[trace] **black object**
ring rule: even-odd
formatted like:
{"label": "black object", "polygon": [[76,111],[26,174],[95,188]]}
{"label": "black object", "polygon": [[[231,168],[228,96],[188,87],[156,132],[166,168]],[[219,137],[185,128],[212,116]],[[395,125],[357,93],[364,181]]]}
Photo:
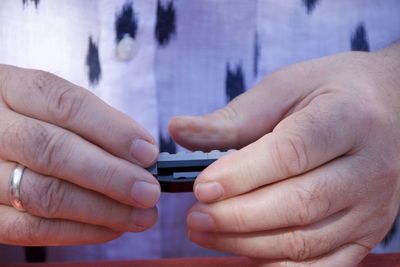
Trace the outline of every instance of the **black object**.
{"label": "black object", "polygon": [[25,261],[29,263],[40,262],[46,262],[47,258],[47,251],[46,247],[25,247]]}
{"label": "black object", "polygon": [[175,154],[171,154],[167,152],[160,153],[158,160],[153,166],[148,169],[158,180],[160,183],[162,192],[193,192],[193,184],[199,173],[212,163],[224,155],[233,151],[231,150],[224,152],[214,150],[209,153],[199,151],[191,152],[192,153],[179,152]]}

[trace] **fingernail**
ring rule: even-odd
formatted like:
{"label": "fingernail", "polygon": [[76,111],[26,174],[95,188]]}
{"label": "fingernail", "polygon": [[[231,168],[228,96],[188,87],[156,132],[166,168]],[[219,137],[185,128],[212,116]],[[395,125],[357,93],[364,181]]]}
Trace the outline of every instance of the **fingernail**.
{"label": "fingernail", "polygon": [[147,208],[155,206],[160,196],[160,186],[158,185],[143,181],[138,181],[133,184],[132,191],[132,196],[135,201],[140,205]]}
{"label": "fingernail", "polygon": [[136,139],[132,142],[131,151],[131,155],[141,164],[145,166],[147,166],[151,164],[155,161],[158,154],[158,148],[153,144],[141,139]]}
{"label": "fingernail", "polygon": [[192,230],[204,232],[213,231],[215,228],[215,223],[211,216],[209,214],[202,212],[193,211],[188,215],[187,222],[188,225]]}
{"label": "fingernail", "polygon": [[221,185],[219,183],[215,182],[208,182],[206,183],[200,183],[195,186],[195,190],[196,196],[200,201],[208,202],[217,200],[223,196],[223,189]]}
{"label": "fingernail", "polygon": [[135,209],[133,212],[132,217],[132,221],[135,225],[143,228],[147,228],[151,226],[155,223],[156,219],[156,214],[153,209]]}

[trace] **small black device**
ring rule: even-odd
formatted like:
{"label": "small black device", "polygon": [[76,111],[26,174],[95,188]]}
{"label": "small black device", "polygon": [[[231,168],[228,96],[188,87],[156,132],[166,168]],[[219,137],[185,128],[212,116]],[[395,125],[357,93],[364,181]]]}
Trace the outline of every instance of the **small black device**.
{"label": "small black device", "polygon": [[171,154],[167,152],[160,153],[156,163],[147,170],[160,182],[162,192],[193,192],[193,185],[196,178],[200,173],[203,170],[215,161],[224,155],[233,151],[231,150],[223,152],[218,150],[214,150],[208,153],[200,151],[190,152],[179,152],[175,154]]}

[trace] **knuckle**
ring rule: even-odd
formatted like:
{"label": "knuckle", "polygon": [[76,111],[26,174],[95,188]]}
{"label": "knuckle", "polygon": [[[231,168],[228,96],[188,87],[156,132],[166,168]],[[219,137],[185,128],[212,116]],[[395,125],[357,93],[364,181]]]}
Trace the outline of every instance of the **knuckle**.
{"label": "knuckle", "polygon": [[329,196],[333,194],[336,195],[336,191],[339,190],[328,184],[324,178],[322,178],[306,186],[298,184],[295,184],[291,194],[290,203],[293,207],[293,214],[298,215],[294,217],[294,223],[298,225],[306,225],[315,222],[317,219],[324,218],[332,213],[334,204]]}
{"label": "knuckle", "polygon": [[301,231],[292,231],[287,234],[287,239],[288,249],[287,251],[289,259],[294,260],[292,261],[298,262],[303,261],[311,257],[312,253],[311,254],[311,249],[304,235]]}
{"label": "knuckle", "polygon": [[306,225],[312,222],[314,216],[313,205],[314,199],[313,192],[308,191],[303,189],[299,187],[294,189],[290,195],[291,201],[288,202],[290,206],[289,210],[293,211],[289,213],[290,218],[294,218],[294,222],[288,222],[290,223],[294,223],[298,225]]}
{"label": "knuckle", "polygon": [[48,102],[48,112],[55,120],[63,123],[67,123],[73,120],[80,113],[85,97],[85,93],[79,93],[71,87],[59,87],[59,89],[53,90],[49,101]]}
{"label": "knuckle", "polygon": [[50,230],[49,222],[46,219],[38,217],[33,217],[35,218],[29,218],[28,221],[28,227],[26,228],[25,237],[27,241],[28,242],[32,244],[43,243],[47,238],[49,236]]}
{"label": "knuckle", "polygon": [[[8,235],[8,239],[12,244],[29,245],[37,245],[45,243],[46,238],[49,234],[50,229],[49,228],[49,222],[44,219],[39,217],[27,216],[17,216],[10,225],[10,229],[7,231]],[[20,229],[16,232],[15,229]]]}
{"label": "knuckle", "polygon": [[293,134],[282,137],[275,142],[276,163],[278,167],[285,172],[286,176],[292,176],[297,175],[306,171],[309,167],[309,161],[308,154],[306,148],[306,143],[304,139],[301,135],[296,134]]}
{"label": "knuckle", "polygon": [[230,105],[228,104],[223,108],[219,110],[216,114],[222,118],[223,119],[229,121],[233,121],[237,119],[240,115],[234,106],[231,103]]}
{"label": "knuckle", "polygon": [[[5,235],[5,240],[12,244],[23,244],[23,243],[25,239],[25,234],[23,233],[27,230],[25,230],[28,226],[28,224],[24,216],[18,216],[14,219],[9,221],[9,223],[6,223],[5,226],[4,232],[6,236]],[[19,229],[19,231],[15,231],[15,229]]]}
{"label": "knuckle", "polygon": [[68,134],[63,132],[55,133],[51,133],[43,127],[36,135],[35,143],[32,146],[30,154],[36,155],[33,160],[36,167],[41,170],[49,174],[59,173],[58,172],[61,167],[66,161],[68,157],[69,153],[70,146],[67,145],[68,139]]}
{"label": "knuckle", "polygon": [[43,71],[35,71],[34,79],[36,87],[45,97],[47,105],[47,113],[56,121],[63,123],[67,123],[73,120],[79,113],[85,100],[86,94],[85,90],[78,90],[70,83],[50,73]]}
{"label": "knuckle", "polygon": [[66,195],[67,197],[67,191],[65,184],[61,181],[57,179],[49,178],[43,178],[38,184],[35,188],[35,192],[37,201],[35,201],[37,204],[37,213],[41,216],[48,218],[55,218],[59,217],[62,212],[63,203],[67,200]]}
{"label": "knuckle", "polygon": [[98,172],[96,176],[98,177],[98,185],[102,190],[106,192],[110,190],[111,188],[115,188],[115,182],[117,177],[121,177],[123,174],[123,172],[121,172],[121,168],[115,164],[109,164],[109,165],[98,168]]}
{"label": "knuckle", "polygon": [[241,128],[236,126],[236,121],[240,118],[240,114],[237,110],[237,109],[234,102],[238,99],[234,100],[223,108],[212,114],[216,117],[216,121],[220,122],[223,121],[225,125],[226,130],[225,134],[226,136],[226,140],[232,140],[232,143],[237,144],[238,147],[242,147],[246,144],[243,144],[243,138],[241,138]]}
{"label": "knuckle", "polygon": [[233,224],[231,225],[235,225],[237,231],[242,232],[247,232],[249,229],[249,220],[245,218],[245,212],[244,214],[242,207],[238,204],[240,203],[237,203],[232,207],[231,212],[232,212]]}
{"label": "knuckle", "polygon": [[53,85],[53,84],[57,78],[58,77],[48,72],[41,70],[31,70],[31,81],[33,86],[39,90],[42,94],[47,95]]}
{"label": "knuckle", "polygon": [[1,135],[0,136],[1,149],[8,151],[13,150],[17,152],[21,152],[22,151],[17,151],[15,150],[20,150],[20,146],[18,145],[19,141],[23,141],[22,140],[18,140],[16,139],[20,139],[19,130],[20,126],[17,122],[13,122],[7,127],[6,127],[0,131]]}
{"label": "knuckle", "polygon": [[3,130],[0,137],[1,147],[9,152],[19,156],[28,165],[33,165],[41,172],[49,173],[59,168],[68,155],[66,148],[70,147],[65,145],[68,139],[68,135],[67,132],[52,132],[44,125],[28,119],[24,119],[13,123]]}

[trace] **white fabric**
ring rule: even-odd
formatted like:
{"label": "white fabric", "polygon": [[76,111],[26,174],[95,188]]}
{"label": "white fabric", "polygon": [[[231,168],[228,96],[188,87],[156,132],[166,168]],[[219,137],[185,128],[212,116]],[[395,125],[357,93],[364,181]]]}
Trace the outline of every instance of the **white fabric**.
{"label": "white fabric", "polygon": [[[157,0],[137,0],[132,2],[139,23],[135,43],[137,52],[132,60],[126,61],[119,59],[116,52],[115,29],[116,15],[127,1],[121,0],[41,0],[37,7],[30,1],[0,0],[0,63],[50,71],[94,92],[108,103],[131,116],[156,136],[168,137],[167,124],[172,116],[180,114],[200,114],[212,111],[226,104],[225,81],[227,65],[233,67],[242,66],[246,88],[251,88],[257,80],[277,69],[296,62],[350,50],[350,38],[360,23],[365,25],[371,50],[376,50],[386,46],[400,38],[400,1],[395,0],[379,1],[365,1],[359,0],[317,1],[316,8],[307,14],[303,1],[242,0],[198,1],[173,0],[176,16],[176,32],[165,46],[159,45],[155,38]],[[129,233],[114,241],[102,245],[49,248],[49,260],[125,259],[213,255],[218,253],[201,248],[189,241],[186,235],[185,220],[186,211],[195,201],[191,194],[165,195],[161,197],[159,205],[159,222],[150,230],[143,233]],[[85,64],[90,36],[98,47],[101,66],[101,76],[98,84],[90,84],[87,75],[88,70]],[[22,260],[22,251],[16,248],[0,246],[0,262]],[[400,233],[388,247],[379,246],[376,251],[400,251]],[[259,40],[258,74],[254,72],[255,37]],[[161,4],[165,6],[171,1],[162,0]]]}

